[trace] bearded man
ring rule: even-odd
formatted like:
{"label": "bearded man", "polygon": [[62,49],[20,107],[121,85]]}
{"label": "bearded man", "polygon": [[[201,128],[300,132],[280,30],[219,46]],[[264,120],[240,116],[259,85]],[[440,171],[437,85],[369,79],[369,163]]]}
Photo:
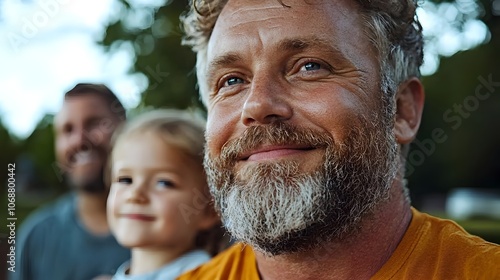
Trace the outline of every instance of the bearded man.
{"label": "bearded man", "polygon": [[416,2],[409,0],[388,1],[342,0],[334,1],[274,0],[256,1],[244,0],[210,1],[195,1],[183,19],[186,34],[185,41],[197,54],[197,76],[201,96],[208,110],[205,163],[214,200],[227,229],[239,242],[209,263],[180,278],[183,279],[495,279],[500,277],[500,247],[469,234],[452,221],[442,220],[420,212],[411,206],[404,178],[405,160],[409,145],[417,135],[424,103],[424,91],[419,71],[423,58],[423,43],[421,27],[415,15]]}

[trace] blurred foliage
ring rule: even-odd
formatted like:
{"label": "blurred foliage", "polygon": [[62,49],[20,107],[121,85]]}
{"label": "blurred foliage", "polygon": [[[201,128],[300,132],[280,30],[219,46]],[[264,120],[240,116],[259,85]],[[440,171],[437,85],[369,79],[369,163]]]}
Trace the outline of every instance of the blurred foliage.
{"label": "blurred foliage", "polygon": [[136,58],[132,72],[139,72],[146,76],[149,82],[148,88],[142,94],[140,108],[149,106],[179,108],[197,107],[202,108],[195,86],[196,82],[194,70],[195,56],[189,48],[181,46],[182,33],[180,27],[179,16],[186,7],[187,1],[169,1],[159,8],[144,7],[136,3],[135,7],[130,1],[119,0],[122,4],[122,15],[119,20],[109,25],[101,44],[106,47],[109,52],[128,45],[132,45]]}
{"label": "blurred foliage", "polygon": [[[483,7],[480,18],[488,27],[491,34],[489,42],[471,50],[460,52],[450,57],[442,58],[439,70],[435,74],[423,78],[426,91],[426,104],[417,143],[412,144],[409,163],[413,169],[408,176],[413,201],[417,208],[424,194],[438,192],[445,193],[450,189],[459,187],[500,188],[500,182],[500,81],[500,17],[492,14],[493,0],[480,0]],[[142,92],[140,106],[131,109],[132,114],[153,107],[196,108],[203,109],[198,97],[194,70],[195,56],[189,48],[181,46],[182,34],[178,17],[186,9],[187,1],[168,1],[156,8],[142,5],[138,1],[118,0],[121,7],[121,16],[110,23],[100,42],[109,52],[126,49],[136,55],[131,73],[141,73],[148,81],[148,87]],[[40,203],[67,190],[55,169],[52,120],[53,116],[47,115],[26,140],[14,139],[0,123],[0,161],[3,166],[23,158],[29,158],[34,165],[33,180],[27,180],[36,194],[42,190],[46,195],[35,203]],[[478,100],[477,105],[472,100],[482,80],[493,80],[497,85],[490,87],[490,96],[484,100]],[[439,144],[432,139],[436,129],[442,132]],[[0,174],[0,181],[5,182],[7,177],[5,171]],[[457,111],[459,104],[464,108],[466,115]],[[18,172],[18,178],[29,174]],[[488,89],[482,88],[481,93],[486,94]],[[435,0],[435,3],[452,2]]]}
{"label": "blurred foliage", "polygon": [[[4,127],[0,120],[0,163],[3,169],[0,175],[0,181],[2,185],[6,186],[0,194],[0,199],[3,203],[7,201],[7,183],[8,175],[7,166],[11,163],[15,163],[15,174],[16,202],[15,215],[19,225],[30,212],[35,208],[54,199],[57,195],[66,191],[53,168],[55,160],[52,122],[53,116],[47,115],[39,122],[31,135],[25,139],[18,139],[10,135]],[[6,220],[7,216],[7,212],[4,208],[0,213],[0,219]],[[0,232],[6,232],[7,228],[3,228]]]}
{"label": "blurred foliage", "polygon": [[[0,162],[0,166],[5,167],[5,171],[8,164],[13,162],[20,150],[19,147],[19,140],[12,137],[7,129],[3,124],[0,117],[0,145],[1,153]],[[0,179],[1,182],[5,182],[8,176],[2,172]]]}
{"label": "blurred foliage", "polygon": [[54,133],[53,122],[54,116],[47,113],[37,125],[35,129],[28,139],[22,142],[21,151],[23,151],[20,156],[24,156],[34,164],[35,168],[27,170],[34,178],[31,182],[43,188],[56,192],[63,192],[66,190],[61,188],[62,186],[55,169]]}
{"label": "blurred foliage", "polygon": [[[419,204],[426,193],[444,193],[453,188],[467,187],[472,188],[500,188],[500,44],[500,16],[492,16],[492,7],[493,1],[481,1],[484,9],[481,19],[488,27],[491,34],[489,42],[471,50],[460,52],[450,57],[441,58],[440,68],[435,74],[423,78],[426,94],[426,99],[423,117],[417,140],[413,143],[408,162],[413,165],[414,171],[408,178],[414,204]],[[433,140],[433,131],[437,129],[443,131],[446,139],[442,144]],[[416,160],[412,163],[412,154],[420,151],[425,154],[424,161]],[[431,148],[430,142],[434,144],[434,151],[428,152]],[[491,81],[491,85],[487,86],[487,81]],[[414,155],[414,159],[419,159]]]}

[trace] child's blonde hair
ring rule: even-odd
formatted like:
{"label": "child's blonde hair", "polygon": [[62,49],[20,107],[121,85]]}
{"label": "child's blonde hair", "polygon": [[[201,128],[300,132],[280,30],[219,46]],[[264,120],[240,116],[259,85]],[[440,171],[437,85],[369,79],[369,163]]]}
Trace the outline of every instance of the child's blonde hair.
{"label": "child's blonde hair", "polygon": [[[110,155],[108,164],[106,177],[107,185],[110,186],[111,178],[112,163],[115,147],[119,145],[123,141],[132,136],[142,135],[146,133],[154,133],[164,141],[166,145],[174,146],[177,150],[185,155],[196,164],[199,164],[201,174],[205,180],[203,188],[202,197],[206,202],[206,207],[205,211],[211,211],[215,214],[213,207],[213,203],[206,180],[206,176],[203,166],[204,148],[205,142],[204,133],[205,121],[199,116],[189,112],[175,109],[158,109],[143,113],[134,118],[116,131],[113,140],[113,148]],[[227,235],[220,222],[209,230],[201,231],[196,235],[195,247],[204,249],[213,256],[229,245],[229,240]]]}

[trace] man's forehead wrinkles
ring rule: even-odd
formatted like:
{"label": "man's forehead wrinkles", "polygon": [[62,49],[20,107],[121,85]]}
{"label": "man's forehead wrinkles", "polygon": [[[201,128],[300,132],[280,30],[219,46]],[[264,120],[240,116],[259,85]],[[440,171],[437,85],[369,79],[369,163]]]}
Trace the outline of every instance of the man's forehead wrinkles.
{"label": "man's forehead wrinkles", "polygon": [[[284,13],[288,8],[283,6],[277,0],[274,6],[243,7],[229,0],[229,3],[225,6],[218,19],[217,22],[228,22],[232,29],[233,28],[239,26],[243,26],[248,24],[252,24],[262,22],[272,22],[273,20],[282,19],[285,17]],[[269,23],[266,23],[266,26],[270,28]],[[288,14],[288,18],[292,15]]]}
{"label": "man's forehead wrinkles", "polygon": [[256,14],[260,15],[263,11],[268,11],[272,14],[276,14],[276,12],[281,12],[281,8],[282,9],[287,7],[282,6],[278,1],[276,1],[276,5],[270,6],[257,6],[253,7],[243,6],[235,6],[234,1],[229,1],[229,2],[224,8],[220,16],[221,17],[225,16],[226,12],[229,16],[239,18],[243,15],[252,15],[252,16]]}

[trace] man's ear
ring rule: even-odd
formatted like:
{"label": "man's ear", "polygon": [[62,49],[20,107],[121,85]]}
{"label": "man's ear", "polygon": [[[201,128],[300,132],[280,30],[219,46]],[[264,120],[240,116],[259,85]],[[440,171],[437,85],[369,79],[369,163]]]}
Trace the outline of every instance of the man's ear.
{"label": "man's ear", "polygon": [[396,96],[396,107],[397,105],[394,131],[398,144],[408,144],[416,137],[418,129],[420,125],[423,110],[425,95],[422,83],[418,78],[414,77],[407,80],[399,86]]}

